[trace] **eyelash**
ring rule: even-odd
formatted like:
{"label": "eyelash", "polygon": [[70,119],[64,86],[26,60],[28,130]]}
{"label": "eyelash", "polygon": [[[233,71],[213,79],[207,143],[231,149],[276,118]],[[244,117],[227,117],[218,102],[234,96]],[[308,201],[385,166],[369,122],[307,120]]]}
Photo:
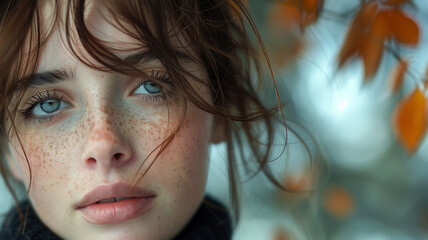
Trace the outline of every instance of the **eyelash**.
{"label": "eyelash", "polygon": [[36,120],[40,123],[46,122],[46,121],[50,122],[55,117],[61,116],[60,115],[62,111],[59,112],[55,114],[45,116],[33,117],[31,113],[32,111],[36,106],[44,101],[49,100],[57,100],[62,101],[63,97],[61,95],[61,97],[57,94],[56,89],[49,89],[51,90],[47,90],[39,92],[36,95],[32,96],[30,100],[26,104],[26,105],[30,105],[26,108],[18,111],[24,116],[25,119]]}
{"label": "eyelash", "polygon": [[[34,120],[39,123],[50,122],[55,118],[61,115],[62,111],[60,111],[51,115],[43,116],[32,116],[32,112],[35,107],[43,102],[47,100],[55,100],[62,101],[63,96],[59,96],[55,89],[51,89],[49,90],[41,91],[34,95],[25,105],[29,105],[29,106],[19,111],[23,116],[27,120]],[[165,89],[155,83],[159,87],[161,92],[157,94],[142,94],[140,97],[142,101],[147,102],[161,102],[166,100],[166,94]],[[151,78],[156,80],[167,84],[172,86],[173,84],[166,72],[163,72],[152,70],[151,74]],[[152,82],[154,81],[145,79],[140,81],[139,85],[137,87],[134,91],[140,87],[144,84],[148,82]]]}
{"label": "eyelash", "polygon": [[[166,99],[168,91],[164,91],[167,90],[161,86],[157,85],[160,89],[161,92],[158,94],[152,94],[148,95],[146,94],[139,96],[142,100],[144,102],[159,102],[166,101]],[[166,72],[162,72],[154,70],[152,70],[150,76],[151,78],[169,85],[172,87],[173,83],[170,79],[170,78]],[[137,88],[135,89],[137,89],[147,82],[151,82],[151,80],[150,80],[145,79],[141,80]]]}

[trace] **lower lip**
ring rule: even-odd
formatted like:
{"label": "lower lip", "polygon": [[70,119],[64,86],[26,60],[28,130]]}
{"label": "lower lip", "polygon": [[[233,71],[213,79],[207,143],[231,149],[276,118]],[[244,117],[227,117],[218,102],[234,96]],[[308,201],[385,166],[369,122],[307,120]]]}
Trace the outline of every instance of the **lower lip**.
{"label": "lower lip", "polygon": [[107,203],[96,203],[92,204],[80,209],[82,211],[84,219],[92,223],[97,224],[109,224],[121,222],[129,220],[140,216],[147,212],[153,205],[155,197],[139,198],[135,198],[123,200],[115,202]]}

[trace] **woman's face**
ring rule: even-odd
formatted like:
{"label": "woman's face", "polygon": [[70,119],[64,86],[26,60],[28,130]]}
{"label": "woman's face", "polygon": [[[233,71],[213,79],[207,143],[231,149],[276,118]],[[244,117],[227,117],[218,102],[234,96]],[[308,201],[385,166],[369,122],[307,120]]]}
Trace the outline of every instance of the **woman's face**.
{"label": "woman's face", "polygon": [[[16,134],[11,138],[12,168],[28,188],[30,180],[30,172],[24,156],[24,151],[31,167],[32,180],[29,197],[41,220],[55,233],[65,239],[168,239],[177,234],[190,219],[197,209],[203,197],[207,178],[207,150],[213,133],[213,117],[174,95],[173,79],[169,79],[162,65],[155,59],[142,63],[140,69],[171,85],[171,89],[163,89],[149,81],[112,72],[102,72],[86,66],[73,56],[61,38],[62,30],[56,30],[43,49],[39,65],[31,86],[20,103],[15,124],[19,132],[22,148]],[[124,48],[117,55],[124,58],[138,52],[130,49],[139,43],[108,24],[95,10],[87,17],[88,25],[96,36]],[[186,106],[187,108],[183,123],[173,139],[154,161],[155,157],[160,151],[159,145],[181,124]],[[183,61],[183,67],[202,79],[207,77],[195,63]],[[190,82],[209,103],[210,95],[206,86]],[[83,50],[81,57],[90,57]],[[137,181],[146,171],[145,175]]]}

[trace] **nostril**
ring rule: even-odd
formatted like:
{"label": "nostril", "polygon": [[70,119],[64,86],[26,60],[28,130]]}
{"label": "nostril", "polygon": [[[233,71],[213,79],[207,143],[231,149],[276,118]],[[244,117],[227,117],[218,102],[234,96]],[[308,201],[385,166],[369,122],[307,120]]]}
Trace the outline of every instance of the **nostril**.
{"label": "nostril", "polygon": [[115,160],[120,160],[124,154],[122,153],[115,153],[117,154],[113,154],[115,155],[113,156]]}
{"label": "nostril", "polygon": [[87,161],[88,165],[92,166],[96,165],[96,161],[97,162],[94,158],[88,158]]}

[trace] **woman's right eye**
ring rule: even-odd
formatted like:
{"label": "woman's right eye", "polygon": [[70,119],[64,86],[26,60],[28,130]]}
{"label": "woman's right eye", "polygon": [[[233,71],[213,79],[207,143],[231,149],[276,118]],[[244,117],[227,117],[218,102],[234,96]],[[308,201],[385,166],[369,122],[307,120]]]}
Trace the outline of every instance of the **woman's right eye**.
{"label": "woman's right eye", "polygon": [[36,117],[46,116],[56,114],[54,113],[64,108],[70,107],[67,103],[62,100],[58,99],[47,99],[35,105],[32,110],[31,114]]}
{"label": "woman's right eye", "polygon": [[36,95],[32,97],[30,101],[25,104],[29,106],[27,108],[20,110],[21,114],[23,115],[25,119],[32,119],[42,121],[51,119],[60,113],[62,109],[70,107],[68,103],[62,100],[62,97],[58,96],[55,90],[48,90],[46,91],[37,93]]}

